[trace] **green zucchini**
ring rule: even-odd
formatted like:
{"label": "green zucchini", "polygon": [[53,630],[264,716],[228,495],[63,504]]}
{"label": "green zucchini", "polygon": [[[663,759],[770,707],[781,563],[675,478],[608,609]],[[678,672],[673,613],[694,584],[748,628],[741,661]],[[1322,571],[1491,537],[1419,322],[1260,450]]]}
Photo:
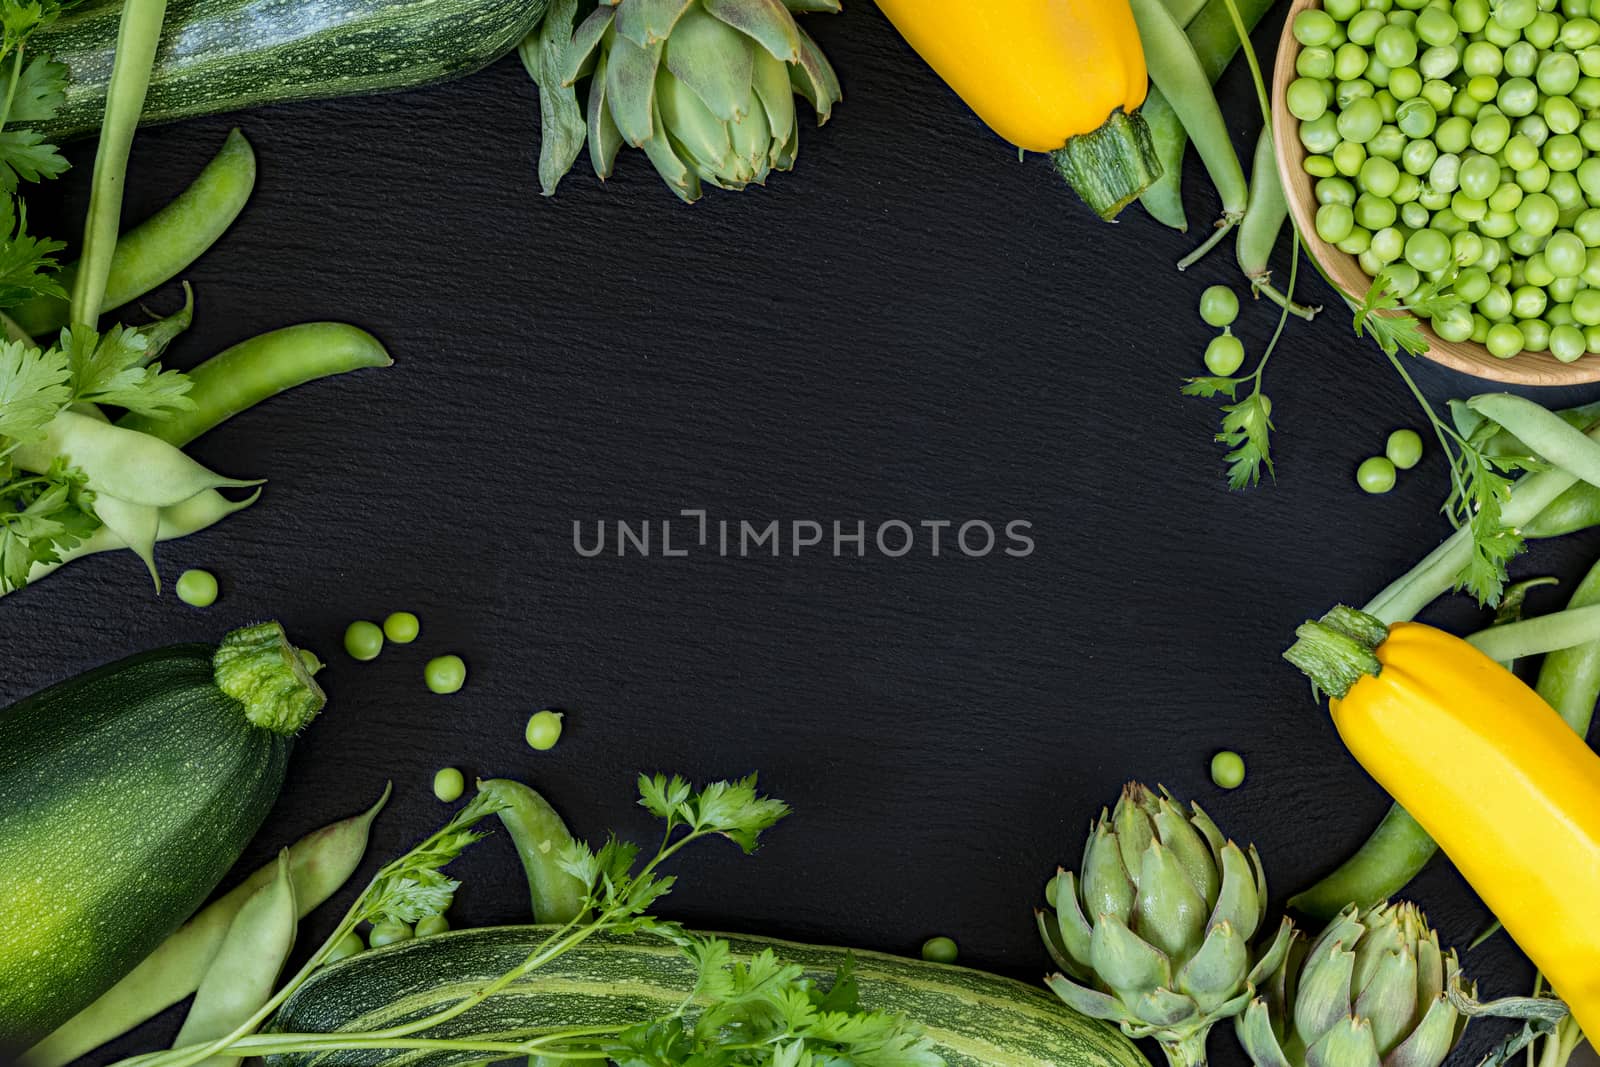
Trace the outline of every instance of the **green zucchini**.
{"label": "green zucchini", "polygon": [[[542,18],[549,0],[170,0],[141,122],[150,124],[292,100],[323,98],[419,86],[472,73],[510,51]],[[88,0],[29,38],[30,53],[47,55],[69,67],[65,105],[54,119],[34,124],[47,138],[59,140],[92,132],[100,126],[122,7],[121,0]]]}
{"label": "green zucchini", "polygon": [[[1113,1027],[1073,1012],[1044,990],[973,970],[869,952],[798,944],[756,937],[730,936],[735,957],[749,957],[769,947],[786,962],[800,963],[819,980],[827,980],[852,957],[864,1007],[903,1015],[923,1026],[950,1067],[1149,1067],[1139,1050]],[[430,1015],[520,963],[552,928],[521,926],[457,931],[397,944],[352,957],[317,973],[285,1002],[270,1027],[281,1034],[376,1030]],[[454,1019],[413,1036],[434,1037],[495,1034],[500,1041],[543,1027],[625,1025],[669,1014],[679,1007],[694,986],[695,967],[676,947],[657,938],[596,936]],[[367,1049],[267,1057],[268,1067],[442,1067],[482,1060],[482,1053]]]}
{"label": "green zucchini", "polygon": [[258,829],[281,790],[293,735],[319,712],[325,699],[277,622],[237,629],[218,645],[182,645],[136,655],[57,684],[0,711],[0,1050],[27,1048],[85,1007],[149,954],[205,901]]}

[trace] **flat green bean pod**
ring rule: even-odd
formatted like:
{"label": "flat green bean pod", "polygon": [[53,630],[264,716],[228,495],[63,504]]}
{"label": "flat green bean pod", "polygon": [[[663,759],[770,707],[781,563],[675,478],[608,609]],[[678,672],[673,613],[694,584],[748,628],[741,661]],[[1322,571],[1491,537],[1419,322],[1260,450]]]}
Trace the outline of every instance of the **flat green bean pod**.
{"label": "flat green bean pod", "polygon": [[45,472],[59,456],[86,474],[89,489],[132,503],[161,507],[173,506],[209,489],[254,487],[263,480],[230,479],[210,471],[170,444],[154,436],[109,424],[73,411],[63,411],[51,420],[42,439],[19,447],[12,456],[22,470]]}
{"label": "flat green bean pod", "polygon": [[192,384],[188,396],[194,407],[157,419],[134,415],[125,416],[118,425],[181,447],[237,414],[281,392],[313,380],[362,368],[389,366],[393,362],[384,346],[368,332],[344,323],[318,322],[286,327],[240,342],[187,372]]}
{"label": "flat green bean pod", "polygon": [[[233,921],[248,900],[277,877],[277,861],[260,868],[238,886],[199,912],[110,990],[22,1056],[21,1067],[62,1067],[186,998],[197,990]],[[371,825],[390,797],[388,786],[376,804],[367,811],[317,830],[294,843],[288,850],[297,914],[302,918],[336,892],[357,869],[366,851]]]}
{"label": "flat green bean pod", "polygon": [[[268,1002],[294,943],[297,925],[297,908],[287,849],[280,851],[273,880],[250,896],[236,914],[199,986],[190,1009],[174,1043],[174,1048],[207,1043],[227,1035],[246,1022]],[[239,1062],[241,1057],[218,1055],[200,1061],[195,1067],[228,1067]]]}
{"label": "flat green bean pod", "polygon": [[[253,190],[257,171],[255,153],[237,128],[229,133],[222,147],[186,190],[143,222],[120,236],[112,255],[101,312],[111,311],[148,293],[185,270],[219,239],[241,212]],[[51,334],[69,324],[69,306],[65,299],[42,297],[25,302],[11,312],[18,326],[36,338]],[[69,290],[76,276],[76,265],[69,265],[57,278]]]}
{"label": "flat green bean pod", "polygon": [[506,779],[478,781],[478,791],[494,796],[503,804],[498,813],[516,847],[528,880],[533,915],[538,922],[563,924],[583,915],[587,886],[560,866],[559,861],[564,850],[573,843],[573,837],[561,818],[541,795],[522,783]]}
{"label": "flat green bean pod", "polygon": [[113,534],[145,564],[159,595],[160,579],[154,556],[154,548],[159,534],[161,509],[151,504],[134,504],[102,492],[95,497],[94,512],[105,528]]}

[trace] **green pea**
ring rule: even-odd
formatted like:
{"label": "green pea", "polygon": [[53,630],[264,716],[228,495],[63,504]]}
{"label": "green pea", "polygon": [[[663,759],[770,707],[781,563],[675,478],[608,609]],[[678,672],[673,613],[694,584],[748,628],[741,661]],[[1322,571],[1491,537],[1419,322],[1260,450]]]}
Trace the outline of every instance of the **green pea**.
{"label": "green pea", "polygon": [[433,781],[433,792],[438,800],[448,803],[457,800],[464,793],[465,781],[464,776],[459,769],[452,767],[446,767],[436,772]]}
{"label": "green pea", "polygon": [[546,709],[538,712],[531,716],[525,728],[525,742],[532,748],[538,751],[547,751],[554,747],[562,734],[564,717],[561,713]]}
{"label": "green pea", "polygon": [[1513,263],[1513,272],[1523,270],[1527,264],[1535,262],[1534,258],[1548,240],[1549,234],[1533,233],[1520,229],[1506,238],[1508,247],[1516,256],[1525,257],[1524,261]]}
{"label": "green pea", "polygon": [[1303,121],[1310,121],[1318,118],[1327,112],[1329,102],[1322,82],[1300,77],[1290,84],[1285,91],[1286,105],[1291,114]]}
{"label": "green pea", "polygon": [[1400,220],[1403,226],[1409,229],[1419,229],[1426,228],[1429,224],[1431,217],[1430,211],[1418,202],[1412,202],[1401,205]]}
{"label": "green pea", "polygon": [[1447,46],[1453,44],[1461,32],[1459,27],[1448,11],[1441,7],[1427,7],[1418,13],[1415,29],[1418,37],[1430,46]]}
{"label": "green pea", "polygon": [[1302,48],[1296,59],[1296,73],[1303,78],[1319,81],[1326,81],[1334,76],[1334,53],[1330,48],[1321,46]]}
{"label": "green pea", "polygon": [[1490,325],[1487,319],[1477,313],[1472,316],[1473,322],[1473,330],[1470,338],[1474,343],[1482,345],[1486,343],[1487,335]]}
{"label": "green pea", "polygon": [[1537,147],[1542,148],[1549,136],[1550,132],[1548,125],[1540,115],[1535,114],[1524,116],[1516,121],[1513,127],[1514,133],[1525,137]]}
{"label": "green pea", "polygon": [[1391,23],[1378,31],[1373,44],[1373,48],[1376,58],[1390,68],[1403,67],[1408,66],[1416,60],[1418,53],[1418,39],[1409,29]]}
{"label": "green pea", "polygon": [[1491,286],[1488,272],[1477,267],[1469,267],[1462,270],[1457,277],[1454,287],[1455,294],[1462,300],[1470,304],[1475,304],[1487,294]]}
{"label": "green pea", "polygon": [[1314,194],[1319,204],[1338,203],[1349,206],[1353,204],[1358,193],[1353,183],[1342,177],[1337,176],[1319,180],[1314,187]]}
{"label": "green pea", "polygon": [[1500,183],[1500,169],[1492,157],[1484,155],[1475,155],[1464,160],[1460,166],[1458,178],[1460,190],[1469,196],[1481,200],[1485,200],[1496,191]]}
{"label": "green pea", "polygon": [[1595,327],[1600,326],[1600,290],[1594,289],[1585,289],[1576,294],[1572,302],[1572,313],[1576,322],[1586,327]]}
{"label": "green pea", "polygon": [[467,672],[465,663],[459,655],[449,654],[429,660],[424,669],[424,682],[431,691],[438,694],[451,694],[457,692],[464,686]]}
{"label": "green pea", "polygon": [[1425,82],[1420,98],[1425,100],[1435,108],[1436,112],[1443,113],[1447,112],[1451,106],[1456,94],[1455,88],[1449,82],[1435,79]]}
{"label": "green pea", "polygon": [[387,945],[410,940],[414,937],[414,932],[411,926],[405,923],[391,920],[378,923],[373,925],[368,940],[373,948],[377,948]]}
{"label": "green pea", "polygon": [[1578,52],[1600,41],[1600,22],[1588,17],[1571,18],[1561,27],[1560,40],[1562,45],[1573,52]]}
{"label": "green pea", "polygon": [[926,961],[944,964],[954,964],[958,958],[959,950],[956,942],[948,937],[939,936],[928,939],[921,948],[921,956]]}
{"label": "green pea", "polygon": [[1584,287],[1580,277],[1557,277],[1545,286],[1550,302],[1543,317],[1553,325],[1552,312],[1563,305],[1568,305],[1579,290]]}
{"label": "green pea", "polygon": [[1557,52],[1549,52],[1540,61],[1536,76],[1538,91],[1553,97],[1564,97],[1574,91],[1582,75],[1578,60],[1571,53]]}
{"label": "green pea", "polygon": [[1548,350],[1549,340],[1551,329],[1549,325],[1540,319],[1520,320],[1516,325],[1523,335],[1524,351],[1543,352]]}
{"label": "green pea", "polygon": [[1420,275],[1414,267],[1404,262],[1396,262],[1386,269],[1388,280],[1384,290],[1403,300],[1414,292],[1420,284]]}
{"label": "green pea", "polygon": [[[1429,140],[1414,140],[1407,145],[1402,154],[1401,164],[1407,174],[1420,175],[1427,173],[1438,156],[1438,148]],[[1395,188],[1398,189],[1399,179],[1397,174]],[[1395,190],[1391,190],[1388,195],[1392,196]]]}
{"label": "green pea", "polygon": [[1240,310],[1237,295],[1226,285],[1213,285],[1205,290],[1202,294],[1199,307],[1202,320],[1211,326],[1220,328],[1230,326],[1237,318]]}
{"label": "green pea", "polygon": [[1363,193],[1356,202],[1353,208],[1354,221],[1360,226],[1368,230],[1380,230],[1393,225],[1397,219],[1398,209],[1394,203],[1388,199],[1369,193]]}
{"label": "green pea", "polygon": [[1368,158],[1368,154],[1363,145],[1352,141],[1345,141],[1335,148],[1332,155],[1336,167],[1340,174],[1350,177],[1354,177]]}
{"label": "green pea", "polygon": [[[1546,313],[1545,319],[1553,328],[1564,325],[1575,325],[1576,321],[1572,313],[1570,299],[1564,302],[1552,304]],[[1578,291],[1574,289],[1573,295]]]}
{"label": "green pea", "polygon": [[1577,55],[1582,73],[1586,77],[1600,77],[1600,47],[1590,46],[1579,51]]}
{"label": "green pea", "polygon": [[1511,134],[1511,125],[1509,119],[1499,112],[1485,108],[1473,127],[1471,141],[1473,146],[1484,154],[1493,155],[1499,152],[1506,144]]}
{"label": "green pea", "polygon": [[1399,229],[1392,226],[1377,230],[1371,240],[1370,251],[1382,265],[1386,265],[1403,256],[1405,236]]}
{"label": "green pea", "polygon": [[1374,495],[1387,493],[1393,489],[1396,481],[1396,467],[1387,457],[1375,456],[1364,460],[1358,467],[1356,473],[1357,484],[1363,491]]}
{"label": "green pea", "polygon": [[1504,284],[1496,284],[1478,303],[1478,309],[1486,318],[1492,321],[1503,320],[1511,315],[1511,294]]}
{"label": "green pea", "polygon": [[[1415,73],[1417,77],[1417,88],[1420,93],[1423,81],[1449,78],[1460,65],[1460,55],[1453,46],[1437,46],[1426,49],[1419,59],[1416,68],[1401,68],[1391,74],[1390,87],[1401,97],[1401,92],[1395,88],[1396,78],[1405,73]],[[1410,78],[1405,78],[1403,84],[1408,87],[1411,83]]]}
{"label": "green pea", "polygon": [[1574,231],[1588,248],[1600,247],[1600,209],[1591,209],[1583,212],[1574,223]]}
{"label": "green pea", "polygon": [[[1537,109],[1539,101],[1539,91],[1532,81],[1525,78],[1513,78],[1497,84],[1497,93],[1493,98],[1501,111],[1507,116],[1520,117],[1530,115]],[[1473,89],[1469,83],[1469,92]]]}
{"label": "green pea", "polygon": [[1514,78],[1528,78],[1535,75],[1540,57],[1540,51],[1528,42],[1518,41],[1507,47],[1504,54],[1504,74]]}
{"label": "green pea", "polygon": [[1392,196],[1399,184],[1400,172],[1393,162],[1382,158],[1371,158],[1364,163],[1358,174],[1358,182],[1361,188],[1374,196],[1386,198]]}
{"label": "green pea", "polygon": [[[1531,254],[1524,262],[1513,267],[1513,278],[1514,288],[1519,289],[1524,286],[1534,286],[1542,288],[1555,282],[1557,278],[1541,251]],[[1520,267],[1520,277],[1516,276]]]}
{"label": "green pea", "polygon": [[324,963],[332,963],[358,954],[366,950],[367,946],[359,934],[353,930],[346,933],[323,957]]}
{"label": "green pea", "polygon": [[1486,41],[1475,41],[1467,46],[1462,57],[1462,69],[1470,78],[1484,76],[1497,78],[1504,68],[1504,57],[1501,49]]}
{"label": "green pea", "polygon": [[1396,111],[1396,124],[1403,134],[1411,138],[1426,138],[1437,129],[1438,114],[1431,103],[1424,99],[1419,98],[1405,101]]}
{"label": "green pea", "polygon": [[1571,98],[1576,105],[1586,111],[1591,111],[1600,106],[1600,77],[1594,76],[1584,76],[1571,94]]}
{"label": "green pea", "polygon": [[1334,60],[1333,77],[1343,83],[1351,82],[1362,77],[1369,65],[1369,57],[1366,51],[1358,45],[1347,43],[1338,47],[1334,52]]}
{"label": "green pea", "polygon": [[1357,224],[1345,239],[1336,243],[1335,247],[1342,252],[1354,256],[1359,256],[1370,249],[1371,230]]}
{"label": "green pea", "polygon": [[451,928],[446,916],[439,914],[424,917],[415,924],[415,937],[424,938],[437,935],[446,932]]}
{"label": "green pea", "polygon": [[1386,122],[1365,148],[1369,156],[1385,159],[1394,163],[1400,159],[1408,142],[1406,135],[1396,126]]}
{"label": "green pea", "polygon": [[183,572],[176,581],[175,590],[177,597],[184,603],[194,607],[204,608],[213,605],[218,597],[219,587],[216,577],[210,572],[200,569],[188,569]]}
{"label": "green pea", "polygon": [[1418,176],[1408,173],[1402,173],[1395,191],[1391,198],[1398,204],[1406,204],[1418,199],[1422,190],[1422,181]]}
{"label": "green pea", "polygon": [[1485,104],[1496,101],[1500,93],[1500,82],[1495,77],[1484,75],[1471,77],[1465,87],[1465,94],[1471,99],[1481,104]]}
{"label": "green pea", "polygon": [[1464,342],[1470,339],[1474,329],[1473,317],[1465,306],[1460,304],[1451,306],[1442,313],[1431,318],[1430,324],[1435,333],[1444,340],[1451,342]]}
{"label": "green pea", "polygon": [[1525,347],[1523,333],[1514,325],[1502,322],[1491,326],[1484,344],[1493,356],[1503,359],[1509,359],[1521,353]]}
{"label": "green pea", "polygon": [[1469,33],[1478,33],[1484,30],[1490,15],[1489,0],[1456,0],[1452,7],[1452,17],[1462,32]]}
{"label": "green pea", "polygon": [[1516,208],[1521,202],[1525,195],[1522,189],[1513,182],[1507,182],[1500,185],[1489,198],[1489,207],[1491,211],[1505,213],[1514,212]]}
{"label": "green pea", "polygon": [[1548,187],[1550,182],[1551,174],[1549,167],[1541,161],[1533,166],[1516,172],[1516,183],[1528,193],[1543,193]]}
{"label": "green pea", "polygon": [[1517,225],[1514,214],[1510,211],[1500,211],[1492,208],[1477,225],[1480,233],[1487,237],[1498,239],[1503,239],[1508,237],[1516,231]]}
{"label": "green pea", "polygon": [[1450,208],[1458,218],[1469,223],[1480,221],[1487,213],[1487,204],[1485,200],[1473,198],[1462,189],[1453,195],[1450,202]]}
{"label": "green pea", "polygon": [[1319,155],[1328,155],[1341,143],[1335,116],[1330,112],[1313,121],[1300,123],[1299,134],[1302,143],[1308,152]]}
{"label": "green pea", "polygon": [[1445,193],[1453,192],[1459,185],[1462,159],[1453,152],[1438,156],[1429,172],[1428,183],[1430,187]]}
{"label": "green pea", "polygon": [[1245,780],[1246,768],[1244,760],[1236,751],[1221,751],[1214,755],[1211,762],[1210,771],[1213,782],[1220,788],[1230,790],[1239,788]]}
{"label": "green pea", "polygon": [[1586,353],[1587,345],[1583,331],[1572,325],[1559,325],[1552,328],[1549,340],[1549,350],[1556,359],[1564,363],[1572,363]]}
{"label": "green pea", "polygon": [[1307,155],[1303,166],[1307,174],[1317,178],[1333,176],[1337,171],[1330,156],[1323,155]]}
{"label": "green pea", "polygon": [[1518,319],[1532,319],[1542,314],[1547,306],[1548,298],[1544,290],[1533,285],[1525,285],[1512,293],[1512,312]]}
{"label": "green pea", "polygon": [[1421,229],[1412,234],[1407,240],[1404,253],[1406,261],[1421,273],[1441,269],[1449,265],[1451,251],[1450,239],[1436,229]]}
{"label": "green pea", "polygon": [[[1382,109],[1376,101],[1370,98],[1360,98],[1351,102],[1347,108],[1339,113],[1336,120],[1338,132],[1345,141],[1363,144],[1373,138],[1383,124]],[[1474,134],[1476,141],[1477,131],[1475,127]]]}
{"label": "green pea", "polygon": [[1408,101],[1420,97],[1423,85],[1423,77],[1415,68],[1403,67],[1391,72],[1386,89],[1398,102]]}
{"label": "green pea", "polygon": [[1524,198],[1515,211],[1516,221],[1523,231],[1536,235],[1547,235],[1555,229],[1559,218],[1559,207],[1551,197],[1541,192],[1534,192]]}
{"label": "green pea", "polygon": [[1543,154],[1544,161],[1553,172],[1571,172],[1577,169],[1585,157],[1585,153],[1579,138],[1571,134],[1563,134],[1549,138],[1544,147]]}
{"label": "green pea", "polygon": [[1540,159],[1539,147],[1533,140],[1523,133],[1518,133],[1509,139],[1503,150],[1506,164],[1514,170],[1520,170],[1536,164]]}
{"label": "green pea", "polygon": [[1586,267],[1588,257],[1586,245],[1576,234],[1568,231],[1559,231],[1551,237],[1542,254],[1556,278],[1577,278]]}
{"label": "green pea", "polygon": [[1466,150],[1471,144],[1472,123],[1464,117],[1454,116],[1439,124],[1434,134],[1434,140],[1442,154],[1458,155]]}
{"label": "green pea", "polygon": [[1429,228],[1451,238],[1457,234],[1468,229],[1470,224],[1459,216],[1449,205],[1445,203],[1434,209]]}
{"label": "green pea", "polygon": [[1344,29],[1350,41],[1363,47],[1373,46],[1379,32],[1389,24],[1382,11],[1369,8],[1358,13]]}
{"label": "green pea", "polygon": [[1335,20],[1324,11],[1316,9],[1307,9],[1295,17],[1293,25],[1294,36],[1302,45],[1311,46],[1324,45],[1333,38],[1336,28]]}
{"label": "green pea", "polygon": [[1230,377],[1239,370],[1245,360],[1245,352],[1242,342],[1230,333],[1226,332],[1212,339],[1205,352],[1204,361],[1207,368],[1212,374],[1221,377]]}
{"label": "green pea", "polygon": [[1530,25],[1524,29],[1523,36],[1528,43],[1540,50],[1548,50],[1554,46],[1560,35],[1561,20],[1553,13],[1541,11]]}
{"label": "green pea", "polygon": [[1485,243],[1483,238],[1469,229],[1452,235],[1452,262],[1461,267],[1469,267],[1479,261],[1484,253]]}
{"label": "green pea", "polygon": [[1577,132],[1580,139],[1586,149],[1591,152],[1600,152],[1600,119],[1586,119],[1580,126]]}
{"label": "green pea", "polygon": [[1486,40],[1502,48],[1508,47],[1520,42],[1520,31],[1505,26],[1492,16],[1484,28],[1483,35]]}
{"label": "green pea", "polygon": [[383,631],[377,624],[363,620],[350,623],[345,632],[344,639],[344,647],[350,656],[359,661],[369,661],[375,659],[381,652],[384,641]]}
{"label": "green pea", "polygon": [[420,622],[417,616],[410,612],[393,612],[386,617],[382,625],[384,635],[388,640],[398,644],[407,644],[416,640],[420,633]]}

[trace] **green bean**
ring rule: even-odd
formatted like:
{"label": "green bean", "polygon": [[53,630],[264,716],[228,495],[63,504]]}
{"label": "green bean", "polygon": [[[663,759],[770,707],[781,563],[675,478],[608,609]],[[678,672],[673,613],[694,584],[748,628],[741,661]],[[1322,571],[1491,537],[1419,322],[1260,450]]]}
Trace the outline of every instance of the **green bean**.
{"label": "green bean", "polygon": [[1538,618],[1494,627],[1470,636],[1466,639],[1481,651],[1498,661],[1512,661],[1529,656],[1573,648],[1600,640],[1600,605],[1593,605],[1549,614]]}
{"label": "green bean", "polygon": [[[195,992],[236,916],[248,900],[278,875],[275,861],[256,871],[238,886],[200,911],[111,989],[23,1055],[20,1067],[61,1067],[149,1019]],[[375,805],[364,812],[315,831],[289,846],[289,868],[299,917],[303,918],[340,888],[355,871],[366,851],[371,824],[390,798],[388,786]]]}
{"label": "green bean", "polygon": [[1159,0],[1132,0],[1133,11],[1154,84],[1173,106],[1195,144],[1223,200],[1223,217],[1213,237],[1179,264],[1181,270],[1192,264],[1224,238],[1243,216],[1248,206],[1249,190],[1210,81],[1191,41]]}
{"label": "green bean", "polygon": [[517,848],[528,882],[533,916],[537,922],[561,924],[583,915],[587,886],[559,866],[561,855],[574,841],[563,820],[540,794],[523,784],[507,779],[493,779],[477,783],[480,793],[488,793],[505,805],[497,812]]}
{"label": "green bean", "polygon": [[[174,1042],[174,1048],[208,1043],[233,1032],[271,999],[279,975],[294,944],[297,922],[297,909],[287,850],[280,851],[272,883],[256,891],[242,906],[227,931],[196,992],[194,1001]],[[195,1067],[228,1067],[239,1062],[242,1057],[219,1055],[202,1060]]]}
{"label": "green bean", "polygon": [[[233,224],[252,192],[256,176],[256,157],[243,135],[236,129],[230,132],[219,152],[181,194],[143,222],[121,235],[111,258],[101,312],[105,313],[148,293],[189,267]],[[37,297],[16,307],[12,313],[20,327],[35,337],[50,334],[69,324],[68,301],[51,297]],[[68,265],[57,278],[64,287],[71,288],[77,266]]]}
{"label": "green bean", "polygon": [[[1152,217],[1172,228],[1186,233],[1188,225],[1182,201],[1183,158],[1189,141],[1182,122],[1159,89],[1152,87],[1142,110],[1164,172],[1141,196],[1141,202]],[[1232,23],[1225,0],[1207,0],[1202,10],[1186,23],[1186,32],[1211,83],[1215,83],[1240,49],[1240,41]],[[1247,26],[1254,28],[1273,5],[1273,0],[1234,0]]]}
{"label": "green bean", "polygon": [[160,508],[175,505],[209,489],[252,487],[263,483],[259,480],[230,479],[213,473],[183,453],[180,448],[155,436],[112,425],[70,410],[59,413],[49,422],[41,439],[18,447],[12,457],[19,468],[43,474],[61,456],[86,475],[88,488],[128,502]]}
{"label": "green bean", "polygon": [[1547,539],[1585,530],[1600,524],[1600,488],[1581,481],[1564,492],[1548,507],[1521,529],[1525,537],[1536,539]]}
{"label": "green bean", "polygon": [[71,291],[71,320],[95,327],[104,304],[111,262],[119,233],[125,175],[132,141],[143,107],[167,6],[165,0],[127,0],[122,9],[103,119],[94,165],[83,243],[83,255]]}
{"label": "green bean", "polygon": [[233,416],[285,390],[322,378],[361,368],[389,366],[393,361],[377,339],[355,326],[321,321],[274,330],[235,345],[187,372],[193,384],[188,395],[195,407],[158,420],[136,415],[124,416],[118,424],[180,448]]}
{"label": "green bean", "polygon": [[1271,128],[1264,126],[1258,139],[1254,156],[1249,207],[1238,229],[1237,258],[1255,293],[1264,295],[1280,306],[1308,321],[1314,318],[1318,310],[1294,303],[1270,283],[1269,259],[1288,216],[1288,206],[1277,169]]}
{"label": "green bean", "polygon": [[1470,399],[1467,406],[1503,427],[1528,446],[1535,455],[1591,485],[1600,486],[1600,445],[1564,420],[1536,403],[1510,394],[1487,394]]}

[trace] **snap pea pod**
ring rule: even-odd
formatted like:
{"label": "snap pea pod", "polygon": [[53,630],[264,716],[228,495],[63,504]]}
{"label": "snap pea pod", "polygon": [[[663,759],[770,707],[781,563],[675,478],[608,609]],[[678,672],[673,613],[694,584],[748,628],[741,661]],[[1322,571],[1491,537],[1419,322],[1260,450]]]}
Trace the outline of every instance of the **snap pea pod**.
{"label": "snap pea pod", "polygon": [[[1352,903],[1367,906],[1395,895],[1420,873],[1438,849],[1424,829],[1400,806],[1395,804],[1367,842],[1339,868],[1306,891],[1290,899],[1289,907],[1318,919],[1330,917]],[[1587,735],[1600,693],[1600,640],[1591,640],[1547,653],[1542,664],[1535,690],[1581,735]],[[1593,611],[1600,607],[1600,563],[1596,564],[1575,590],[1567,608],[1569,612]]]}
{"label": "snap pea pod", "polygon": [[176,447],[154,436],[109,424],[71,410],[59,412],[46,427],[42,439],[18,447],[12,454],[18,468],[43,474],[59,456],[86,475],[88,488],[131,503],[149,505],[159,508],[175,505],[209,489],[247,488],[262,484],[262,480],[231,479],[211,472]]}
{"label": "snap pea pod", "polygon": [[93,508],[104,528],[108,530],[144,563],[151,577],[158,595],[161,589],[159,573],[153,554],[160,527],[160,507],[148,504],[135,504],[101,492],[95,498]]}
{"label": "snap pea pod", "polygon": [[1600,486],[1600,445],[1560,416],[1532,401],[1510,394],[1487,394],[1469,399],[1468,407],[1503,427],[1538,457],[1594,486]]}
{"label": "snap pea pod", "polygon": [[[156,538],[158,542],[180,539],[210,527],[225,518],[255,503],[261,494],[259,490],[240,500],[231,500],[214,489],[197,495],[177,505],[160,509],[160,519]],[[69,562],[89,555],[126,549],[128,545],[110,529],[103,525],[73,548],[60,552],[60,559],[54,563],[36,563],[30,571],[28,584],[32,584]],[[2,596],[13,590],[0,590]]]}
{"label": "snap pea pod", "polygon": [[[297,925],[297,908],[287,850],[280,851],[273,880],[250,896],[238,911],[197,989],[193,1003],[174,1042],[174,1048],[207,1043],[234,1032],[268,1002],[294,944]],[[218,1055],[200,1061],[195,1067],[232,1067],[242,1057]]]}
{"label": "snap pea pod", "polygon": [[498,814],[516,847],[527,877],[533,914],[537,922],[564,924],[583,915],[587,886],[560,866],[561,855],[574,841],[562,819],[542,796],[527,786],[507,778],[478,782],[479,792],[489,794],[501,803]]}
{"label": "snap pea pod", "polygon": [[1246,213],[1249,197],[1248,185],[1208,77],[1196,50],[1185,32],[1159,0],[1132,0],[1131,5],[1153,83],[1172,105],[1198,151],[1222,199],[1223,215],[1213,236],[1178,264],[1181,270],[1192,264],[1223,239]]}
{"label": "snap pea pod", "polygon": [[[277,876],[276,861],[257,870],[241,884],[200,911],[115,986],[23,1055],[19,1067],[61,1067],[147,1020],[195,992],[243,905]],[[335,893],[355,871],[365,853],[371,825],[388,800],[391,791],[387,786],[377,803],[367,811],[317,830],[289,847],[289,873],[294,886],[297,916],[302,918]]]}
{"label": "snap pea pod", "polygon": [[1164,4],[1172,15],[1180,24],[1187,25],[1200,11],[1205,6],[1206,0],[1163,0]]}
{"label": "snap pea pod", "polygon": [[1600,488],[1581,481],[1564,492],[1548,507],[1522,528],[1523,535],[1530,538],[1544,539],[1566,535],[1600,525]]}
{"label": "snap pea pod", "polygon": [[[1188,224],[1182,201],[1182,165],[1189,138],[1179,117],[1160,89],[1153,87],[1142,110],[1164,173],[1141,195],[1141,202],[1152,216],[1170,227],[1186,233]],[[1241,44],[1224,0],[1209,0],[1189,21],[1179,18],[1210,82],[1215,84],[1240,49]],[[1236,0],[1237,7],[1247,26],[1253,29],[1273,5],[1274,0]],[[1167,5],[1178,16],[1173,3]]]}
{"label": "snap pea pod", "polygon": [[235,415],[283,391],[314,380],[360,368],[388,366],[393,362],[383,345],[369,333],[354,326],[330,322],[314,322],[275,330],[236,344],[187,372],[192,384],[188,397],[194,406],[161,419],[128,414],[117,425],[135,431],[180,448]]}
{"label": "snap pea pod", "polygon": [[[255,153],[237,128],[229,133],[218,153],[182,193],[143,222],[121,235],[111,256],[101,310],[105,313],[148,293],[186,269],[219,239],[241,212],[253,190],[257,171]],[[51,297],[35,297],[10,312],[19,327],[34,337],[42,337],[69,325],[70,312],[67,300]],[[70,264],[58,276],[63,287],[71,288],[78,266]]]}

